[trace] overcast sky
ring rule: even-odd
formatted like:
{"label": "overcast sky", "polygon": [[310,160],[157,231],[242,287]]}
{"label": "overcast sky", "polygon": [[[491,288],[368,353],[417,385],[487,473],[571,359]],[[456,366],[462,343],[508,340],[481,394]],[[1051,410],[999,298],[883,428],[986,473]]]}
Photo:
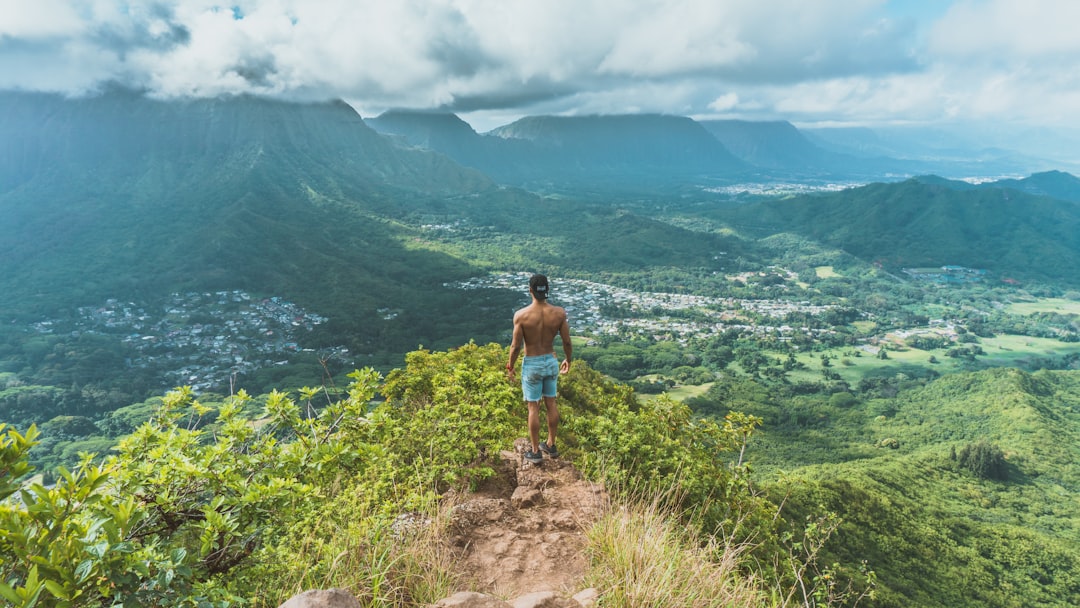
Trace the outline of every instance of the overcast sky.
{"label": "overcast sky", "polygon": [[366,117],[393,107],[454,110],[481,132],[528,114],[666,113],[705,118],[785,119],[801,125],[979,122],[1077,128],[1080,124],[1080,2],[1069,0],[271,0],[220,4],[202,0],[0,0],[0,88],[85,93],[112,81],[143,88],[159,96],[211,96],[244,92],[303,99],[344,98]]}

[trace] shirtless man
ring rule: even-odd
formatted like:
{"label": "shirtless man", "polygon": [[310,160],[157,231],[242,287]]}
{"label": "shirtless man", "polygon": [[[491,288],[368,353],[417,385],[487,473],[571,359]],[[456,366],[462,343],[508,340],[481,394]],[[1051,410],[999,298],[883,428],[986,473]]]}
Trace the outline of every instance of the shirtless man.
{"label": "shirtless man", "polygon": [[[549,286],[547,276],[536,274],[531,277],[529,284],[532,304],[517,311],[514,316],[513,336],[506,371],[508,378],[513,381],[515,373],[515,363],[523,347],[525,355],[522,362],[522,389],[528,408],[528,426],[532,448],[524,454],[525,459],[534,464],[542,463],[542,453],[546,452],[550,457],[557,457],[556,436],[559,415],[556,405],[557,378],[560,373],[568,373],[571,364],[572,348],[566,311],[562,308],[548,303]],[[542,396],[545,404],[548,433],[547,441],[539,442],[540,425],[539,418],[539,403]],[[565,359],[559,364],[554,349],[554,339],[557,334],[561,337]]]}

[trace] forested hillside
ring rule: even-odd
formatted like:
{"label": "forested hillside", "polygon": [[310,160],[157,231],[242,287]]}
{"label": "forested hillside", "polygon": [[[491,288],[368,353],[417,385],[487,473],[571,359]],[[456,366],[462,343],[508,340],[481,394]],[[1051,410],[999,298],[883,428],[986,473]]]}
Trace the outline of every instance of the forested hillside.
{"label": "forested hillside", "polygon": [[835,193],[799,196],[783,200],[767,200],[732,209],[705,212],[744,233],[762,236],[778,232],[792,232],[845,251],[867,261],[878,263],[895,272],[906,267],[936,267],[951,265],[990,270],[1001,278],[1028,279],[1076,286],[1080,280],[1073,270],[1080,261],[1080,208],[1074,202],[1030,194],[1011,188],[956,188],[913,178],[900,184],[872,184]]}
{"label": "forested hillside", "polygon": [[576,117],[544,116],[526,117],[479,136],[454,115],[393,111],[367,120],[378,131],[403,137],[411,145],[440,152],[467,166],[476,167],[500,182],[543,192],[554,192],[577,199],[616,196],[666,195],[746,175],[753,167],[736,157],[698,123],[686,117],[653,115],[581,116]]}
{"label": "forested hillside", "polygon": [[291,104],[244,98],[163,103],[120,92],[106,97],[75,101],[45,96],[6,94],[3,98],[2,155],[14,169],[0,185],[0,266],[4,294],[0,315],[39,313],[110,298],[159,297],[173,291],[240,287],[261,291],[268,288],[308,304],[317,299],[337,309],[375,310],[372,295],[345,303],[338,292],[352,284],[365,284],[367,294],[414,289],[436,291],[445,277],[469,276],[468,265],[443,255],[403,245],[410,233],[387,221],[403,204],[435,195],[488,192],[493,186],[487,179],[434,154],[398,149],[365,126],[352,109],[342,104]]}
{"label": "forested hillside", "polygon": [[698,410],[720,415],[732,408],[762,417],[762,436],[747,453],[759,473],[782,471],[782,482],[769,489],[772,500],[783,500],[795,515],[824,507],[844,519],[826,558],[853,565],[865,559],[878,573],[878,606],[947,606],[1070,605],[1080,599],[1080,557],[1075,540],[1080,534],[1080,476],[1074,464],[1080,456],[1080,371],[1026,373],[1003,369],[970,374],[950,375],[888,398],[830,399],[787,397],[754,390],[747,386],[717,384],[710,393],[692,401]]}

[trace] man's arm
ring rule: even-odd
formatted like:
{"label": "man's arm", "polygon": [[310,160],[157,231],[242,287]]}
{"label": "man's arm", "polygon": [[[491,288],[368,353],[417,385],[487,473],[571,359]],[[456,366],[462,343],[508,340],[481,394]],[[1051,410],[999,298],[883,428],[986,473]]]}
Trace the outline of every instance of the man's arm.
{"label": "man's arm", "polygon": [[559,331],[565,357],[560,366],[560,373],[566,374],[569,371],[572,359],[572,342],[568,323],[568,319],[564,311],[563,320]]}
{"label": "man's arm", "polygon": [[513,380],[514,374],[514,366],[522,348],[524,336],[523,327],[520,321],[519,315],[515,313],[512,341],[510,347],[509,358],[506,367],[506,372],[509,379]]}

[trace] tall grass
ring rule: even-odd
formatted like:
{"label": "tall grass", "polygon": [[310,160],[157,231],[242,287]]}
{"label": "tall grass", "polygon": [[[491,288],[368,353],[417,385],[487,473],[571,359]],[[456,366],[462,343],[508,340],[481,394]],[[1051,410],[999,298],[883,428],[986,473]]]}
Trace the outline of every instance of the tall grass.
{"label": "tall grass", "polygon": [[744,547],[714,539],[704,544],[658,500],[650,501],[630,501],[609,509],[587,532],[587,553],[590,565],[585,583],[601,590],[604,608],[694,607],[755,608],[768,604],[769,600],[738,567]]}
{"label": "tall grass", "polygon": [[254,602],[255,608],[270,608],[278,605],[292,595],[308,589],[342,588],[354,594],[363,606],[373,608],[404,608],[431,604],[460,590],[460,575],[455,570],[454,550],[446,540],[446,509],[429,516],[417,514],[412,521],[421,523],[401,525],[379,524],[365,531],[339,529],[328,535],[326,531],[332,527],[314,526],[293,555],[287,556],[291,567],[285,577],[278,580],[276,589],[280,589],[281,597],[265,597]]}

